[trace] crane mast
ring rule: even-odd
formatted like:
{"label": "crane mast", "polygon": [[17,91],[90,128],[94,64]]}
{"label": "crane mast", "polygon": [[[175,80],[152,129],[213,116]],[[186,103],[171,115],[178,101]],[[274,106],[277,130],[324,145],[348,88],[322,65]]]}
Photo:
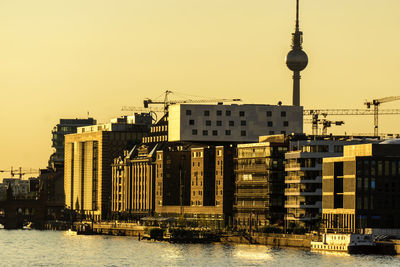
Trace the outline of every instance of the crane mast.
{"label": "crane mast", "polygon": [[372,105],[374,108],[373,113],[374,111],[374,136],[378,136],[379,132],[378,126],[379,120],[378,121],[379,111],[379,106],[384,103],[391,102],[398,100],[400,100],[400,96],[389,96],[391,97],[386,97],[378,99],[374,99],[371,101],[367,101],[364,103],[367,107],[367,109],[370,109]]}
{"label": "crane mast", "polygon": [[[322,124],[324,126],[323,121],[325,120],[320,120],[318,116],[324,116],[325,119],[328,115],[335,116],[355,116],[374,115],[374,126],[378,125],[377,124],[375,118],[377,118],[377,114],[382,115],[396,115],[400,114],[400,109],[386,109],[378,111],[374,109],[375,110],[365,109],[311,109],[307,110],[304,110],[303,113],[304,116],[312,116],[311,122],[312,124],[312,130],[313,134],[318,134],[318,124]],[[330,122],[336,125],[341,125],[345,122],[340,121],[336,122]],[[374,131],[375,137],[379,133]],[[327,120],[325,124],[330,124]],[[374,127],[375,130],[378,127]],[[326,126],[329,127],[331,126]]]}

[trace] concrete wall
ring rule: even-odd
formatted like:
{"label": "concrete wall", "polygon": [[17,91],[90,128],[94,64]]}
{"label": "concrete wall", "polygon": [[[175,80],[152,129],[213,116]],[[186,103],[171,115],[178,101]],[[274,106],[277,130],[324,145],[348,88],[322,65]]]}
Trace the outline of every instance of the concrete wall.
{"label": "concrete wall", "polygon": [[[291,106],[259,105],[198,105],[183,104],[169,106],[168,130],[169,128],[168,141],[209,141],[232,142],[258,142],[259,136],[271,134],[292,133],[303,133],[303,108]],[[193,134],[192,130],[197,130],[197,134]],[[194,121],[193,125],[190,124],[190,120]],[[207,131],[207,135],[203,134],[203,131]],[[211,125],[206,125],[208,120]],[[230,130],[230,135],[225,133]],[[220,120],[221,126],[217,125]],[[212,133],[217,130],[216,134]],[[245,136],[241,134],[245,132]]]}

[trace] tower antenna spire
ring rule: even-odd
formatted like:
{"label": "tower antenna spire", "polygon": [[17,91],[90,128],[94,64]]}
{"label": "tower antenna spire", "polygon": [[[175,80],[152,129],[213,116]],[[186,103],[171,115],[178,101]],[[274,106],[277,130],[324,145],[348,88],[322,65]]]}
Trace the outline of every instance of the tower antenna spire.
{"label": "tower antenna spire", "polygon": [[299,0],[296,0],[296,31],[299,31]]}
{"label": "tower antenna spire", "polygon": [[299,0],[296,0],[296,27],[295,31],[292,35],[292,50],[288,54],[286,58],[286,62],[287,66],[293,73],[293,106],[300,106],[300,81],[301,77],[300,72],[305,69],[308,63],[308,57],[306,53],[302,50],[303,34],[299,28]]}

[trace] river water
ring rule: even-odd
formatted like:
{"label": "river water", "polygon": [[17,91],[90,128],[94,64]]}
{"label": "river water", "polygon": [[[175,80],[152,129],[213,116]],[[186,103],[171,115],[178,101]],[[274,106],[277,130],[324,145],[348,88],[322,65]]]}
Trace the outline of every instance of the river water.
{"label": "river water", "polygon": [[29,230],[8,230],[0,229],[0,266],[7,266],[135,266],[235,266],[292,266],[296,267],[309,266],[319,267],[328,266],[355,266],[359,267],[374,266],[400,266],[400,257],[386,256],[351,256],[344,254],[322,254],[292,249],[276,249],[263,246],[245,245],[203,244],[171,244],[164,242],[137,241],[135,237],[91,236],[78,236],[70,232],[43,231]]}

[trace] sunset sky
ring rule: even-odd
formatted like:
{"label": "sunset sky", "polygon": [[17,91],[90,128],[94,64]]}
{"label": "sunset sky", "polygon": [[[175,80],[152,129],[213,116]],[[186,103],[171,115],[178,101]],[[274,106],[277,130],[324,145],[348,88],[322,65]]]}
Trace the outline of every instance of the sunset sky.
{"label": "sunset sky", "polygon": [[[218,98],[242,98],[245,103],[275,104],[279,101],[290,105],[292,92],[292,74],[283,62],[290,48],[295,16],[295,0],[80,0],[0,0],[0,87],[1,93],[0,116],[0,170],[12,167],[44,168],[51,153],[51,131],[61,118],[86,118],[88,113],[100,122],[107,122],[110,118],[122,115],[121,107],[126,105],[141,106],[144,98],[158,96],[166,89],[184,94]],[[305,33],[303,46],[309,57],[309,66],[302,72],[301,89],[301,103],[306,109],[319,108],[363,108],[364,100],[399,95],[400,73],[400,0],[302,0],[300,28]],[[335,128],[334,133],[373,133],[373,117],[331,117],[331,119],[344,120],[346,124]],[[380,132],[399,133],[400,115],[380,117]],[[381,108],[400,108],[400,101],[383,104]]]}

